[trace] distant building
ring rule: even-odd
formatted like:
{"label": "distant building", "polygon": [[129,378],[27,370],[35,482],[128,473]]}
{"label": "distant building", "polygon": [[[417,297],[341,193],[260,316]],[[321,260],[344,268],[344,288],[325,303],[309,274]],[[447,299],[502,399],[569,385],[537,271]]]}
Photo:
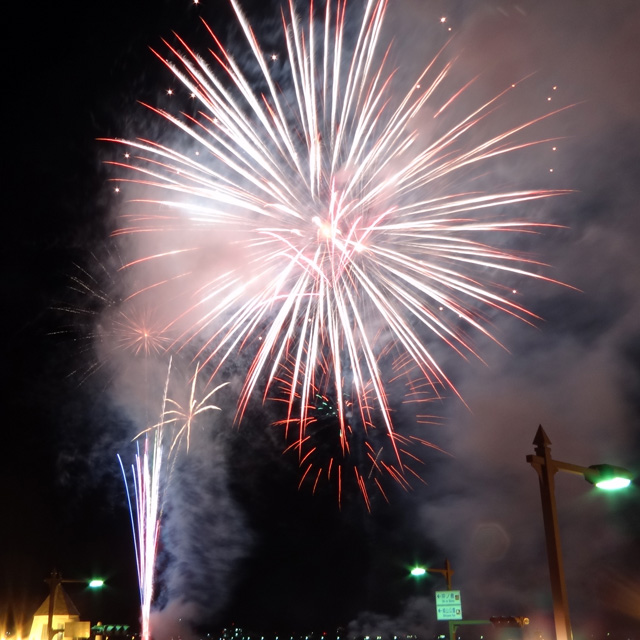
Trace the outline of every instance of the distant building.
{"label": "distant building", "polygon": [[[52,618],[52,637],[48,640],[76,640],[90,637],[90,621],[80,621],[79,612],[69,596],[64,590],[61,584],[56,584],[54,591]],[[47,640],[47,632],[50,610],[50,595],[35,612],[28,640]]]}

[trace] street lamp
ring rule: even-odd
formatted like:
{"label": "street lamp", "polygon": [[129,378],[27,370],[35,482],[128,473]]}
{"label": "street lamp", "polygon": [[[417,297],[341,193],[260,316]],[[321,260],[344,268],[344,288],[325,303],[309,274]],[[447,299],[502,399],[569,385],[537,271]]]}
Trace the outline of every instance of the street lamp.
{"label": "street lamp", "polygon": [[590,483],[600,488],[609,490],[623,488],[631,483],[631,475],[628,470],[610,465],[596,465],[585,467],[552,459],[550,448],[551,442],[541,426],[539,426],[534,439],[535,455],[527,455],[526,460],[537,472],[539,478],[550,578],[553,604],[556,640],[572,640],[572,636],[560,542],[554,487],[554,476],[557,471],[563,471],[583,476]]}
{"label": "street lamp", "polygon": [[[427,568],[419,566],[412,568],[410,572],[413,577],[421,577],[428,573],[437,573],[443,575],[446,581],[448,591],[452,591],[452,576],[454,572],[448,559],[445,559],[445,568]],[[455,634],[455,627],[453,621],[449,620],[448,622],[449,640],[454,640]]]}
{"label": "street lamp", "polygon": [[427,573],[437,573],[443,575],[445,578],[447,586],[447,590],[452,590],[452,576],[454,572],[451,568],[449,560],[445,559],[445,568],[426,568],[419,566],[417,566],[411,569],[411,575],[415,577],[419,577],[423,576]]}
{"label": "street lamp", "polygon": [[53,631],[52,627],[53,623],[54,607],[58,587],[63,583],[85,583],[91,588],[100,588],[104,585],[104,581],[100,579],[92,579],[91,581],[72,579],[63,579],[60,573],[54,570],[53,570],[49,578],[45,579],[45,582],[49,584],[50,591],[49,598],[49,604],[47,626],[47,640],[52,640],[53,636]]}

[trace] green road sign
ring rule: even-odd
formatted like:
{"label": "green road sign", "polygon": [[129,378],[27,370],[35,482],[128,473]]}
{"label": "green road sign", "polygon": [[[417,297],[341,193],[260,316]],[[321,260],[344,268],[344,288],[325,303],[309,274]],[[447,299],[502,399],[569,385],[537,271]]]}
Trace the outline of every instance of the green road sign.
{"label": "green road sign", "polygon": [[462,620],[461,598],[459,590],[448,590],[446,591],[436,591],[436,608],[437,620]]}

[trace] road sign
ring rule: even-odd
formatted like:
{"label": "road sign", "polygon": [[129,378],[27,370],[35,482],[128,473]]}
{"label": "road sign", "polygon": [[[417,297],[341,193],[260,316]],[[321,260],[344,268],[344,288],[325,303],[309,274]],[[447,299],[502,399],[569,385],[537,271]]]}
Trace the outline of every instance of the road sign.
{"label": "road sign", "polygon": [[461,598],[459,590],[448,590],[446,591],[436,591],[436,612],[438,620],[462,620]]}

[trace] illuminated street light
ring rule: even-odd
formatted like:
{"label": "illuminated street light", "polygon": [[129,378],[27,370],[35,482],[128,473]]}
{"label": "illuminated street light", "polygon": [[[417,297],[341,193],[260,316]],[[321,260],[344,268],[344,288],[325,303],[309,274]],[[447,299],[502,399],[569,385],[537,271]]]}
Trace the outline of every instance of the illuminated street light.
{"label": "illuminated street light", "polygon": [[[446,581],[448,591],[452,591],[452,580],[453,570],[448,559],[445,559],[445,568],[427,568],[419,566],[412,568],[410,572],[413,577],[421,577],[428,573],[437,573],[443,575]],[[454,640],[455,634],[455,627],[452,620],[448,620],[449,640]]]}
{"label": "illuminated street light", "polygon": [[409,571],[413,577],[421,577],[428,573],[437,573],[443,575],[445,578],[447,586],[447,590],[452,590],[452,576],[454,572],[451,568],[449,560],[445,559],[445,568],[427,568],[420,566],[416,566]]}
{"label": "illuminated street light", "polygon": [[[44,581],[49,584],[50,589],[49,600],[49,605],[47,627],[47,640],[52,640],[54,635],[52,627],[56,594],[59,586],[63,583],[82,583],[86,584],[91,588],[100,588],[105,585],[103,579],[93,579],[87,582],[87,580],[67,579],[63,579],[60,573],[54,570],[49,577]],[[56,633],[60,632],[56,629]]]}
{"label": "illuminated street light", "polygon": [[629,471],[621,467],[605,464],[593,465],[588,467],[584,474],[586,480],[597,487],[606,490],[616,490],[628,487],[631,482],[631,475]]}
{"label": "illuminated street light", "polygon": [[583,476],[590,483],[602,489],[611,490],[627,487],[631,481],[631,473],[626,469],[605,464],[585,467],[552,459],[550,448],[551,442],[541,426],[539,426],[533,442],[535,446],[535,455],[527,455],[526,460],[537,472],[539,479],[551,586],[556,636],[556,640],[572,640],[572,636],[560,542],[554,487],[554,476],[556,472],[563,471]]}

